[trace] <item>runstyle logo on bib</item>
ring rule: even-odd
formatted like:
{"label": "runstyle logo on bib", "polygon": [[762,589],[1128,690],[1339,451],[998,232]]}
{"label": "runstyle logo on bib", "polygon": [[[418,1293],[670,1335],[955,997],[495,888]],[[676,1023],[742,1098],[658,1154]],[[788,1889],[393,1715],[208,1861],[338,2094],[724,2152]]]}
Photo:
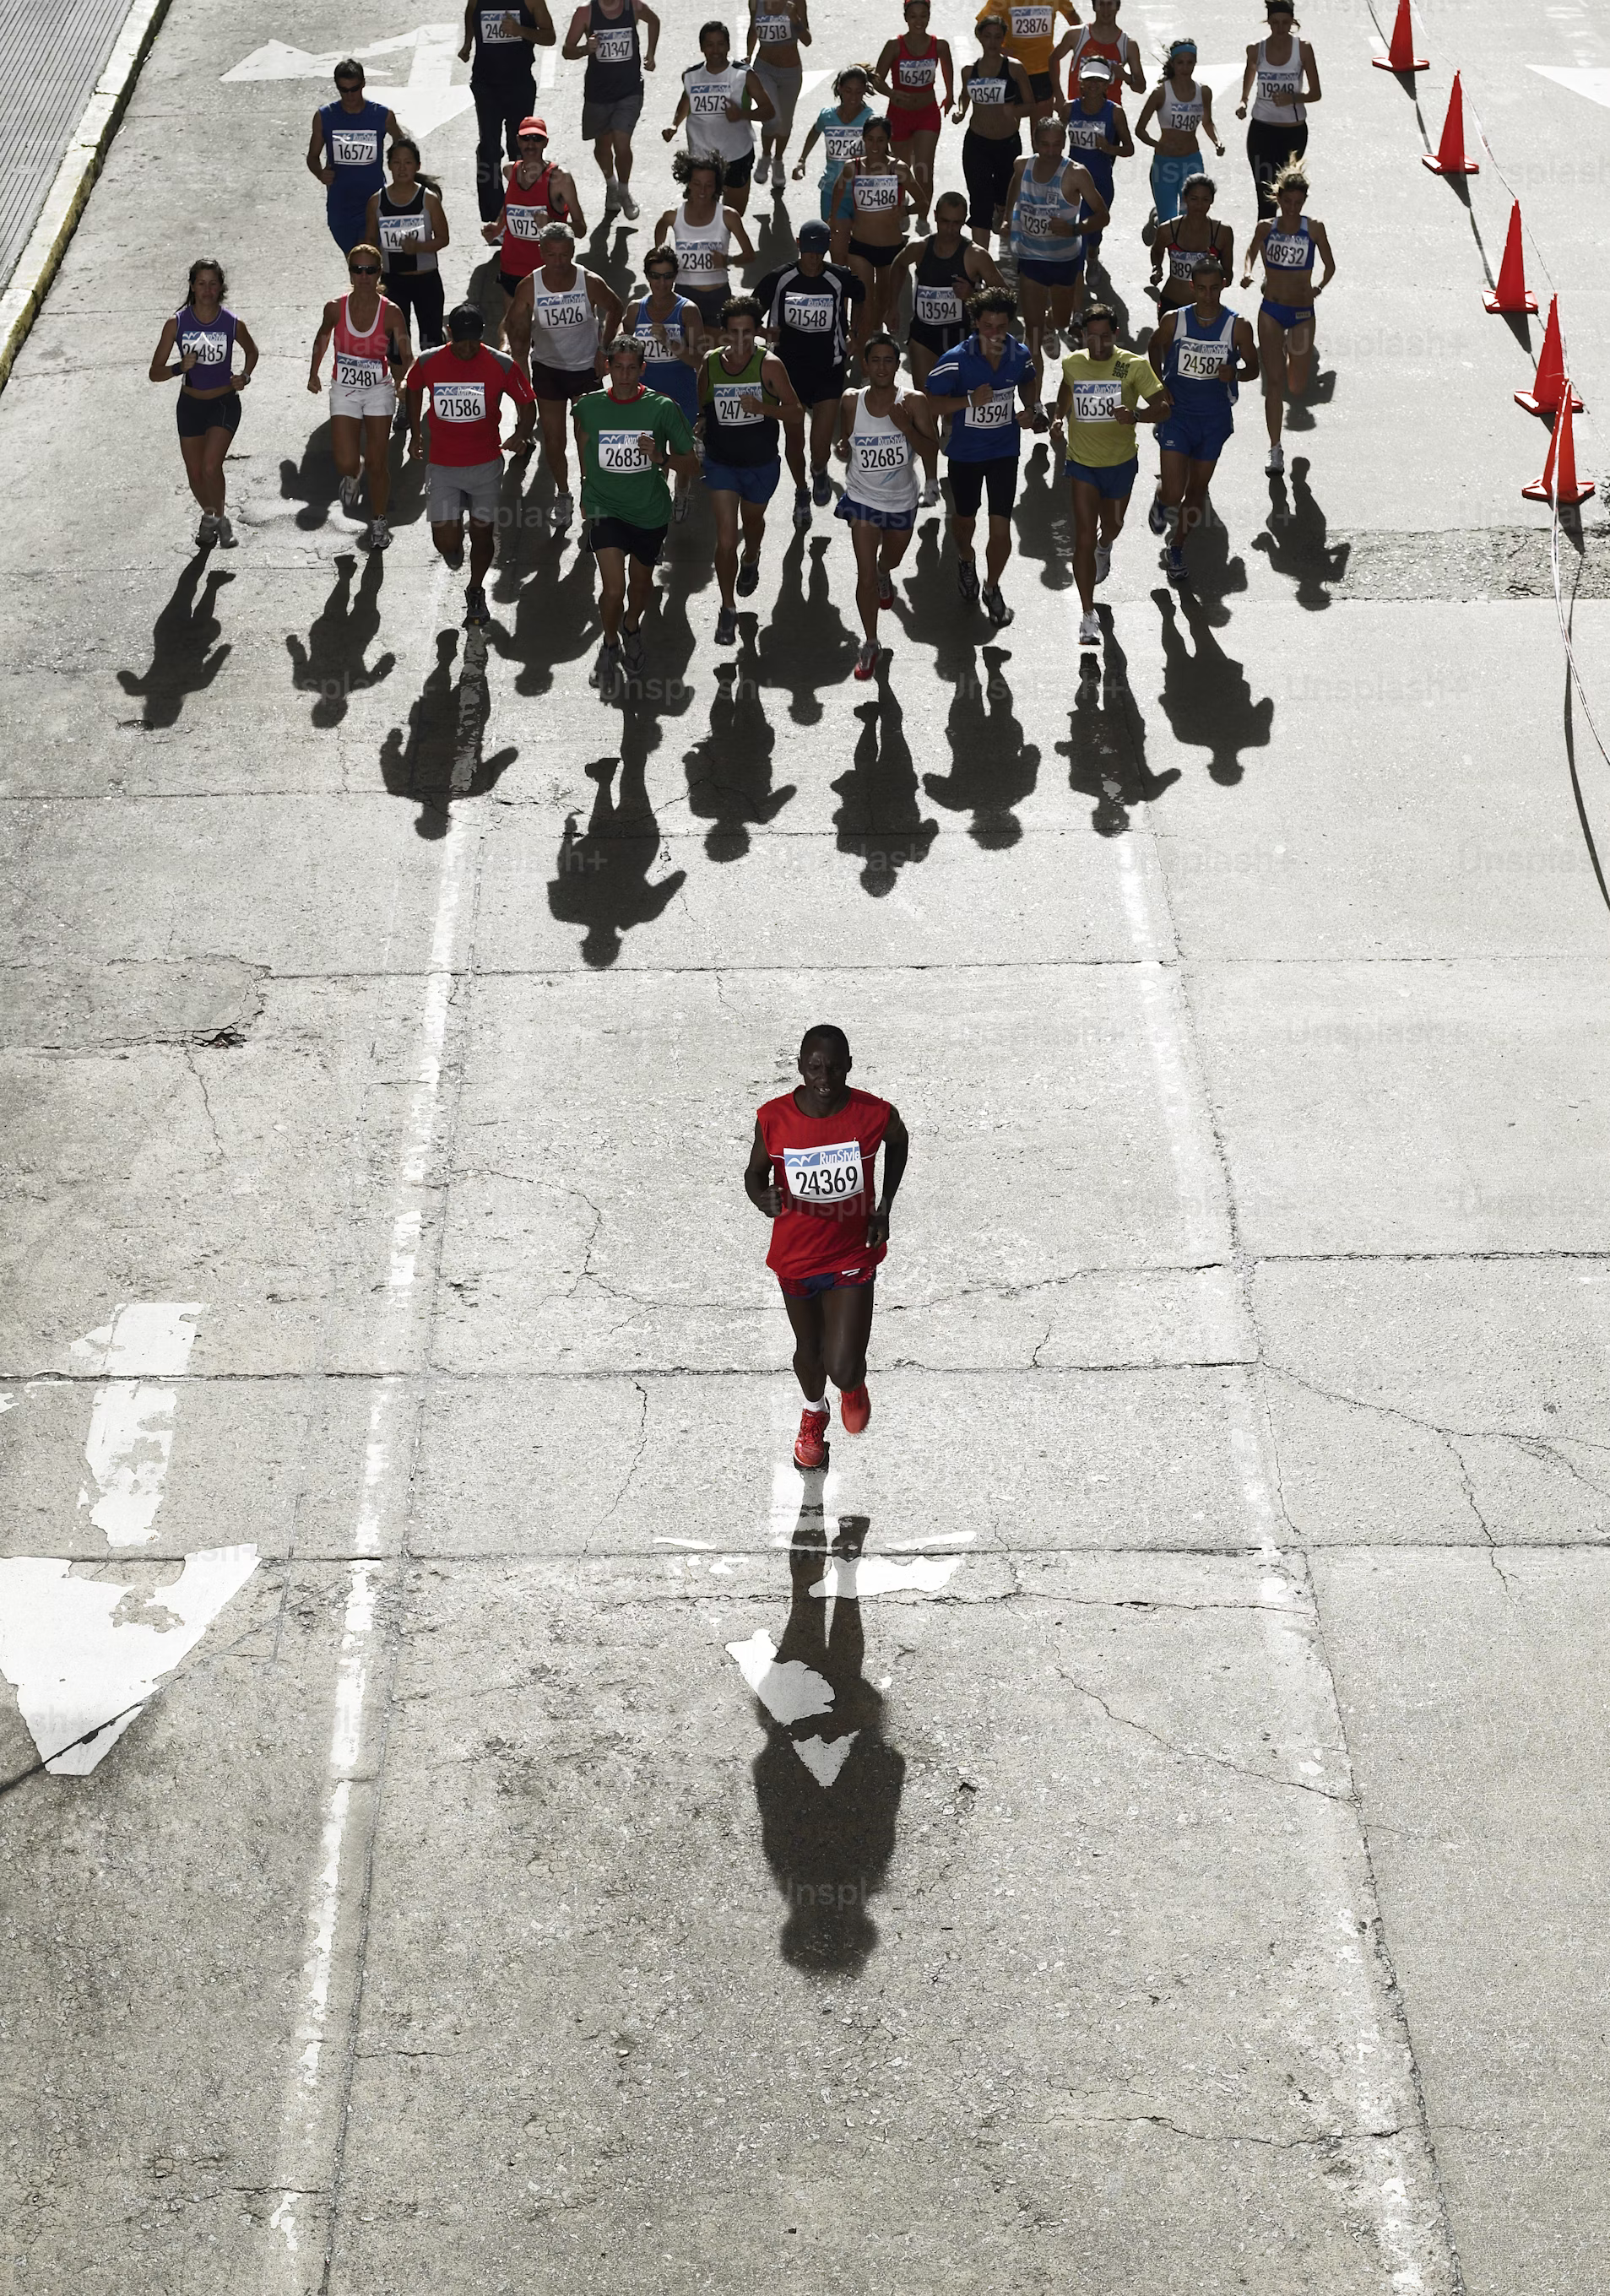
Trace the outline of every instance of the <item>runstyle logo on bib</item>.
{"label": "runstyle logo on bib", "polygon": [[802,1205],[833,1207],[861,1201],[864,1187],[861,1148],[858,1142],[852,1141],[808,1148],[785,1147],[783,1157],[790,1197]]}
{"label": "runstyle logo on bib", "polygon": [[340,383],[354,388],[365,388],[380,384],[385,380],[385,369],[379,361],[353,356],[345,352],[338,352],[336,361],[337,379]]}
{"label": "runstyle logo on bib", "polygon": [[743,404],[745,398],[760,397],[762,385],[758,381],[727,383],[717,381],[713,386],[713,395],[719,412],[719,422],[727,428],[757,423],[764,419],[763,415],[748,411]]}
{"label": "runstyle logo on bib", "polygon": [[995,387],[991,401],[982,407],[969,404],[965,411],[965,421],[970,428],[995,428],[1008,426],[1013,419],[1013,405],[1016,394],[1014,386]]}
{"label": "runstyle logo on bib", "polygon": [[833,307],[826,296],[801,293],[785,292],[784,299],[784,317],[785,324],[797,332],[830,332],[833,325]]}
{"label": "runstyle logo on bib", "polygon": [[465,383],[445,383],[435,381],[431,386],[431,412],[436,418],[449,422],[470,422],[481,421],[486,416],[485,385],[477,381]]}
{"label": "runstyle logo on bib", "polygon": [[651,459],[642,449],[640,429],[598,431],[596,441],[599,467],[602,472],[613,474],[638,474],[653,467]]}
{"label": "runstyle logo on bib", "polygon": [[337,165],[368,166],[378,159],[378,134],[374,128],[357,131],[334,130],[330,137],[333,159]]}
{"label": "runstyle logo on bib", "polygon": [[1077,421],[1091,422],[1113,420],[1123,404],[1122,385],[1115,379],[1091,381],[1076,381],[1072,383],[1072,413]]}

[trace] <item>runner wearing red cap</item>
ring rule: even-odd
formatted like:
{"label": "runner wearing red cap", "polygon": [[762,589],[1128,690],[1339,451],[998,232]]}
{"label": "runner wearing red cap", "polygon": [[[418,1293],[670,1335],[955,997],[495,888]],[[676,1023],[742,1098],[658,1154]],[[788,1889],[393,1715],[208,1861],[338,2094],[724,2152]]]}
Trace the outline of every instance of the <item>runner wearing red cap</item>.
{"label": "runner wearing red cap", "polygon": [[518,132],[519,159],[505,171],[504,201],[499,214],[482,226],[482,237],[489,243],[500,243],[498,279],[505,295],[513,299],[522,281],[541,265],[540,233],[550,221],[564,221],[579,237],[587,231],[574,179],[554,164],[546,154],[548,130],[545,118],[534,114],[521,120]]}
{"label": "runner wearing red cap", "polygon": [[[801,1468],[819,1468],[826,1459],[827,1380],[839,1389],[841,1420],[847,1434],[862,1432],[872,1414],[865,1381],[876,1268],[887,1253],[891,1209],[908,1161],[909,1136],[891,1103],[848,1086],[851,1057],[847,1037],[834,1025],[819,1025],[806,1031],[797,1057],[801,1085],[760,1107],[743,1185],[751,1201],[773,1225],[767,1262],[778,1278],[795,1341],[793,1366],[806,1400],[793,1455]],[[883,1186],[874,1203],[874,1168],[879,1146],[883,1150]]]}

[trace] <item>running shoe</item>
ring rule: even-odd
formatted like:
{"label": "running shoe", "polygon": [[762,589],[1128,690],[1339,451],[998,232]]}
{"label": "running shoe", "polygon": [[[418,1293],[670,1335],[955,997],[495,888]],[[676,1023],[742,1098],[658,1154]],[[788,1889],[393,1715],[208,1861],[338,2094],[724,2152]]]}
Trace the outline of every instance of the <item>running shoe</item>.
{"label": "running shoe", "polygon": [[745,596],[752,594],[759,586],[760,570],[759,558],[745,555],[740,559],[735,586],[737,595]]}
{"label": "running shoe", "polygon": [[864,1382],[854,1389],[842,1391],[840,1398],[840,1420],[847,1434],[858,1434],[865,1430],[871,1417],[871,1404],[867,1386]]}
{"label": "running shoe", "polygon": [[833,498],[833,488],[831,475],[825,465],[813,472],[813,500],[817,506],[825,506],[831,503]]}
{"label": "running shoe", "polygon": [[735,606],[722,605],[719,612],[715,632],[715,642],[719,645],[733,645],[737,641],[737,617]]}
{"label": "running shoe", "polygon": [[361,487],[361,477],[342,477],[340,483],[340,497],[342,508],[349,515],[352,512],[357,500]]}
{"label": "running shoe", "polygon": [[620,189],[619,205],[621,213],[629,220],[637,220],[640,211],[639,205],[626,184],[620,184]]}
{"label": "running shoe", "polygon": [[198,546],[208,546],[217,542],[219,521],[216,514],[203,512],[197,529],[195,540]]}
{"label": "running shoe", "polygon": [[622,652],[620,645],[605,641],[602,645],[589,676],[589,683],[602,693],[612,692],[621,666]]}
{"label": "running shoe", "polygon": [[226,514],[220,514],[217,521],[217,540],[221,548],[233,548],[235,545],[235,537],[231,522]]}
{"label": "running shoe", "polygon": [[443,562],[450,571],[456,572],[463,570],[464,562],[464,553],[462,544],[454,554],[444,555]]}
{"label": "running shoe", "polygon": [[822,1467],[826,1456],[826,1435],[830,1421],[829,1410],[825,1406],[819,1410],[804,1409],[801,1414],[799,1431],[793,1447],[795,1464],[804,1469],[809,1470]]}
{"label": "running shoe", "polygon": [[880,648],[875,641],[867,641],[858,652],[853,674],[857,680],[864,682],[875,676],[880,658]]}
{"label": "running shoe", "polygon": [[634,631],[623,628],[620,644],[623,664],[628,676],[640,677],[645,667],[645,652],[642,628]]}
{"label": "running shoe", "polygon": [[796,488],[793,512],[793,522],[796,529],[802,530],[810,525],[812,513],[812,497],[809,487],[801,486]]}
{"label": "running shoe", "polygon": [[389,520],[382,517],[377,517],[372,521],[369,538],[371,549],[383,550],[390,546],[392,538]]}
{"label": "running shoe", "polygon": [[880,569],[878,575],[878,600],[880,608],[891,608],[895,602],[895,594],[891,574],[885,569]]}
{"label": "running shoe", "polygon": [[566,491],[554,496],[550,514],[550,528],[554,536],[563,533],[571,524],[574,516],[575,506],[573,497]]}
{"label": "running shoe", "polygon": [[1006,603],[998,585],[989,585],[982,590],[982,603],[990,621],[998,627],[1004,627],[1014,619],[1014,611]]}
{"label": "running shoe", "polygon": [[1104,583],[1110,576],[1112,559],[1111,545],[1097,544],[1095,554],[1095,583],[1098,586]]}
{"label": "running shoe", "polygon": [[1100,622],[1097,612],[1093,610],[1082,615],[1079,633],[1079,644],[1081,648],[1100,646],[1102,634]]}
{"label": "running shoe", "polygon": [[1183,583],[1186,577],[1186,570],[1183,548],[1176,543],[1168,549],[1165,558],[1165,568],[1167,578],[1171,583]]}
{"label": "running shoe", "polygon": [[466,588],[464,624],[466,627],[476,627],[484,626],[489,622],[490,617],[484,588],[477,586],[472,586]]}
{"label": "running shoe", "polygon": [[604,217],[606,220],[620,202],[621,187],[613,177],[607,177],[605,183],[604,203]]}
{"label": "running shoe", "polygon": [[1169,515],[1159,494],[1154,494],[1147,512],[1147,522],[1152,534],[1160,537],[1165,535],[1169,526]]}
{"label": "running shoe", "polygon": [[682,522],[687,517],[691,504],[691,488],[684,484],[676,493],[673,504],[673,518],[676,522]]}
{"label": "running shoe", "polygon": [[980,583],[975,561],[972,559],[958,560],[957,572],[958,590],[964,602],[971,604],[978,603],[981,594]]}
{"label": "running shoe", "polygon": [[1266,475],[1273,477],[1283,476],[1285,470],[1285,460],[1283,447],[1277,444],[1270,447],[1266,464]]}
{"label": "running shoe", "polygon": [[938,505],[941,500],[941,489],[939,480],[936,477],[926,480],[919,499],[918,509],[928,509]]}

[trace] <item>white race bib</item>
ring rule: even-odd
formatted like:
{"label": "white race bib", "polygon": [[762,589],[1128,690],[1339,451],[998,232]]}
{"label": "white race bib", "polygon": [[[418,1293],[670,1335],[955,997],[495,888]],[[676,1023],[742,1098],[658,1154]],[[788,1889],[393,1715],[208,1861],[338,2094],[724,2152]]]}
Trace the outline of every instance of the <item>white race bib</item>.
{"label": "white race bib", "polygon": [[335,380],[339,385],[354,389],[365,389],[380,384],[386,380],[386,369],[378,360],[357,357],[343,351],[337,351],[335,364]]}
{"label": "white race bib", "polygon": [[681,322],[671,316],[658,324],[663,330],[664,342],[660,341],[654,332],[656,323],[651,318],[640,316],[634,331],[635,339],[645,346],[645,361],[663,363],[675,357],[684,341]]}
{"label": "white race bib", "polygon": [[846,127],[841,123],[824,129],[824,144],[826,155],[829,162],[842,166],[853,159],[862,156],[864,149],[862,132],[860,127]]}
{"label": "white race bib", "polygon": [[784,323],[795,332],[826,334],[832,331],[834,316],[833,301],[826,296],[789,291],[784,294],[783,303]]}
{"label": "white race bib", "polygon": [[507,33],[503,29],[505,16],[516,12],[501,7],[497,7],[480,11],[480,37],[482,46],[519,45],[519,33]]}
{"label": "white race bib", "polygon": [[333,160],[337,167],[347,166],[362,167],[375,164],[379,155],[379,132],[373,128],[349,130],[336,128],[330,132],[329,140]]}
{"label": "white race bib", "polygon": [[1122,385],[1115,379],[1072,381],[1071,388],[1072,411],[1076,422],[1095,422],[1113,420],[1123,405]]}
{"label": "white race bib", "polygon": [[763,45],[784,45],[796,37],[792,17],[785,14],[781,16],[762,14],[757,17],[755,29],[757,40]]}
{"label": "white race bib", "polygon": [[1071,113],[1067,125],[1067,142],[1070,149],[1094,151],[1099,144],[1107,141],[1104,119],[1099,115],[1094,119],[1076,111]]}
{"label": "white race bib", "polygon": [[1014,228],[1024,239],[1046,239],[1050,237],[1053,217],[1048,209],[1030,207],[1020,209],[1014,221]]}
{"label": "white race bib", "polygon": [[814,1204],[837,1205],[862,1198],[864,1192],[862,1155],[858,1142],[851,1141],[811,1148],[784,1148],[783,1158],[789,1195],[797,1201]]}
{"label": "white race bib", "polygon": [[564,328],[579,328],[585,324],[590,312],[586,295],[578,297],[573,290],[564,293],[553,295],[534,294],[533,316],[535,324],[551,332]]}
{"label": "white race bib", "polygon": [[432,415],[447,422],[475,422],[484,419],[487,412],[485,384],[479,380],[464,382],[433,382],[431,389]]}
{"label": "white race bib", "polygon": [[958,324],[964,316],[960,297],[954,286],[928,286],[918,282],[915,292],[915,317],[920,322],[935,327]]}
{"label": "white race bib", "polygon": [[903,90],[932,86],[935,78],[936,60],[931,57],[924,59],[900,59],[899,65],[899,84]]}
{"label": "white race bib", "polygon": [[1012,36],[1020,40],[1048,38],[1052,30],[1052,11],[1047,6],[1016,5],[1010,9]]}
{"label": "white race bib", "polygon": [[679,272],[689,279],[715,281],[725,275],[726,266],[726,250],[709,241],[679,242],[677,247]]}
{"label": "white race bib", "polygon": [[723,91],[702,89],[690,93],[690,113],[696,117],[725,116],[726,106],[728,99]]}
{"label": "white race bib", "polygon": [[641,431],[634,430],[600,431],[597,435],[597,456],[601,472],[612,474],[638,474],[653,467],[650,458],[643,450],[640,442]]}
{"label": "white race bib", "polygon": [[1265,242],[1265,260],[1270,268],[1302,270],[1308,267],[1308,241],[1301,234],[1292,235],[1271,234]]}
{"label": "white race bib", "polygon": [[403,250],[423,241],[427,235],[427,226],[423,214],[395,216],[382,215],[379,219],[382,249],[389,252]]}
{"label": "white race bib", "polygon": [[1009,427],[1014,419],[1014,386],[996,387],[990,402],[981,407],[969,403],[964,418],[971,429],[990,430]]}
{"label": "white race bib", "polygon": [[185,332],[177,340],[181,357],[194,352],[198,367],[225,366],[229,361],[229,346],[227,335],[221,331]]}
{"label": "white race bib", "polygon": [[1222,380],[1227,364],[1227,356],[1222,347],[1216,344],[1187,340],[1179,345],[1177,366],[1179,374],[1184,379],[1201,381]]}
{"label": "white race bib", "polygon": [[633,58],[635,44],[635,28],[628,28],[597,32],[593,53],[595,60],[601,63],[614,64],[628,63]]}
{"label": "white race bib", "polygon": [[511,237],[520,241],[535,242],[551,219],[545,206],[539,209],[534,203],[509,204],[505,209],[505,227]]}
{"label": "white race bib", "polygon": [[969,80],[968,88],[970,98],[974,107],[986,108],[1003,106],[1006,101],[1007,80],[1004,78],[982,78],[975,75]]}
{"label": "white race bib", "polygon": [[858,468],[868,473],[889,473],[903,468],[911,461],[908,443],[901,433],[891,437],[883,433],[863,435],[858,432],[853,435],[852,443]]}
{"label": "white race bib", "polygon": [[765,419],[764,414],[749,412],[742,403],[747,398],[760,399],[763,386],[759,381],[731,383],[718,381],[713,384],[712,395],[719,423],[726,428],[755,425]]}
{"label": "white race bib", "polygon": [[891,212],[897,206],[899,192],[899,180],[893,176],[864,176],[855,178],[853,197],[856,208],[862,212]]}
{"label": "white race bib", "polygon": [[1181,283],[1189,280],[1195,262],[1201,258],[1202,251],[1188,251],[1171,245],[1169,250],[1171,278]]}

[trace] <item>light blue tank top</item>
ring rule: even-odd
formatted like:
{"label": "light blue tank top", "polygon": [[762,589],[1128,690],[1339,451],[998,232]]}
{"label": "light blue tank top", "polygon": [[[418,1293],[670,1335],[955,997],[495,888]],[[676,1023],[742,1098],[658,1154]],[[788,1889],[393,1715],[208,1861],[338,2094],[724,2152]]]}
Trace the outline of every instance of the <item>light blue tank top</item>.
{"label": "light blue tank top", "polygon": [[1032,161],[1023,171],[1012,218],[1012,245],[1016,258],[1060,263],[1075,263],[1082,258],[1082,240],[1076,233],[1069,237],[1051,231],[1052,224],[1077,224],[1080,209],[1064,197],[1062,187],[1067,163],[1059,160],[1056,172],[1048,183],[1037,180]]}

